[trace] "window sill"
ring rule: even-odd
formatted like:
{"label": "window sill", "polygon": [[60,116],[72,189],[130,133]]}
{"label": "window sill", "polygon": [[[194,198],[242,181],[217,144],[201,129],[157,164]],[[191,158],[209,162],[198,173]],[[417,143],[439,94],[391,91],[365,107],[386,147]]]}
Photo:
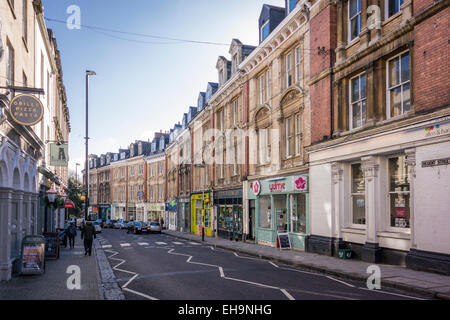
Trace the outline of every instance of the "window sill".
{"label": "window sill", "polygon": [[399,11],[390,17],[386,19],[386,20],[382,22],[382,26],[383,28],[386,24],[390,24],[389,23],[402,15],[402,11],[400,9]]}
{"label": "window sill", "polygon": [[389,123],[392,122],[405,119],[409,117],[414,115],[414,108],[415,107],[411,106],[411,110],[401,115],[400,115],[378,122],[377,125],[384,125]]}
{"label": "window sill", "polygon": [[350,227],[352,228],[345,228],[341,229],[341,232],[348,233],[363,235],[366,235],[366,229],[364,228],[356,228]]}
{"label": "window sill", "polygon": [[377,236],[379,237],[388,238],[398,239],[411,240],[411,234],[407,232],[403,231],[391,230],[393,231],[389,231],[377,232]]}
{"label": "window sill", "polygon": [[360,38],[359,36],[349,42],[345,47],[345,50],[347,50],[353,46],[360,42]]}

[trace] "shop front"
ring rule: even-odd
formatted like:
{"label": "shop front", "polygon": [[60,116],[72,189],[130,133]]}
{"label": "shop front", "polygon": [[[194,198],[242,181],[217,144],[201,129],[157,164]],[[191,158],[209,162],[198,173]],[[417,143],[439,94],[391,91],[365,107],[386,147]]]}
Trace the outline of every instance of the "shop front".
{"label": "shop front", "polygon": [[145,222],[145,204],[143,203],[137,203],[136,206],[136,221],[141,221]]}
{"label": "shop front", "polygon": [[111,207],[111,218],[115,220],[126,220],[126,205],[124,204],[112,204]]}
{"label": "shop front", "polygon": [[301,174],[293,176],[288,176],[275,178],[262,181],[255,181],[249,182],[249,201],[255,206],[255,215],[252,228],[255,230],[255,243],[275,247],[278,247],[277,236],[278,232],[288,232],[292,248],[295,249],[305,251],[306,247],[306,238],[309,233],[309,209],[308,174]]}
{"label": "shop front", "polygon": [[236,239],[242,240],[243,234],[243,218],[242,195],[242,188],[237,189],[223,190],[214,192],[214,206],[217,213],[217,237],[233,240]]}
{"label": "shop front", "polygon": [[203,227],[205,231],[205,236],[210,237],[212,236],[212,229],[211,204],[210,206],[211,201],[210,192],[205,192],[203,193],[197,193],[191,195],[191,233],[201,235],[202,231]]}
{"label": "shop front", "polygon": [[178,208],[178,205],[176,201],[174,201],[166,203],[165,208],[166,210],[164,219],[164,223],[163,227],[169,230],[176,230],[176,224]]}
{"label": "shop front", "polygon": [[190,201],[191,201],[190,197],[186,197],[184,198],[179,198],[178,200],[177,217],[177,230],[183,232],[187,230],[190,230],[190,215],[191,205]]}
{"label": "shop front", "polygon": [[134,203],[128,203],[127,206],[127,217],[128,221],[137,221],[136,208],[136,204]]}
{"label": "shop front", "polygon": [[98,206],[99,218],[105,221],[111,218],[111,206],[106,204],[103,204]]}
{"label": "shop front", "polygon": [[163,203],[153,203],[151,204],[146,204],[145,207],[145,220],[143,221],[157,221],[159,222],[163,218],[165,210],[165,204]]}

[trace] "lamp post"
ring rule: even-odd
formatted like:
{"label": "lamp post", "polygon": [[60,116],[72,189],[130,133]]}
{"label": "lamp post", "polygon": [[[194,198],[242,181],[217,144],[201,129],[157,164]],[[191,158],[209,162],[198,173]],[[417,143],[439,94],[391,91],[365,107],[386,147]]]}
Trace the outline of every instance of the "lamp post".
{"label": "lamp post", "polygon": [[[46,192],[50,205],[51,209],[52,207],[55,201],[57,193],[57,192],[52,186],[52,189],[51,189]],[[45,227],[44,231],[47,232],[48,232],[48,227],[47,229],[48,222],[47,215],[45,215],[45,219],[44,224],[45,222]],[[52,215],[53,217],[52,210],[50,210],[51,217]]]}
{"label": "lamp post", "polygon": [[89,90],[89,76],[95,76],[96,74],[94,71],[86,70],[86,134],[85,141],[86,139],[85,145],[86,143],[85,154],[85,175],[86,173],[85,186],[85,219],[87,220],[88,215],[89,193],[89,174],[88,153],[88,142],[89,138],[88,129],[88,112]]}
{"label": "lamp post", "polygon": [[[68,197],[66,193],[65,192],[64,190],[62,194],[61,195],[62,200],[63,198],[64,206],[64,221],[68,220],[67,211],[66,205],[66,201]],[[63,226],[64,228],[64,224],[63,222]]]}

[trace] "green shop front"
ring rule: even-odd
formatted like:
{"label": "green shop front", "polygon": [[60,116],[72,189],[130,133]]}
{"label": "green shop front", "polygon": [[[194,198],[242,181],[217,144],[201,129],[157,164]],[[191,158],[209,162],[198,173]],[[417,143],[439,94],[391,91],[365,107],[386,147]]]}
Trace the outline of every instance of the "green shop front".
{"label": "green shop front", "polygon": [[248,194],[250,211],[254,212],[254,218],[251,219],[251,226],[257,244],[275,247],[278,247],[277,238],[278,232],[288,232],[292,248],[298,250],[305,251],[306,247],[306,238],[309,233],[309,197],[308,174],[299,174],[299,175],[279,177],[260,181],[258,180],[249,182]]}

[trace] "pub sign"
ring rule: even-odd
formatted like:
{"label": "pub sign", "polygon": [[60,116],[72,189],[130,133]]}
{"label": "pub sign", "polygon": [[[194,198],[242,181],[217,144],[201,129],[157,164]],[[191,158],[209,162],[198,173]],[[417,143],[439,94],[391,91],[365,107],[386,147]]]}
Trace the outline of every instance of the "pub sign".
{"label": "pub sign", "polygon": [[44,108],[40,100],[34,96],[29,94],[23,94],[17,96],[13,98],[10,104],[10,113],[12,118],[18,123],[22,125],[29,126],[35,125],[41,121],[44,113]]}

